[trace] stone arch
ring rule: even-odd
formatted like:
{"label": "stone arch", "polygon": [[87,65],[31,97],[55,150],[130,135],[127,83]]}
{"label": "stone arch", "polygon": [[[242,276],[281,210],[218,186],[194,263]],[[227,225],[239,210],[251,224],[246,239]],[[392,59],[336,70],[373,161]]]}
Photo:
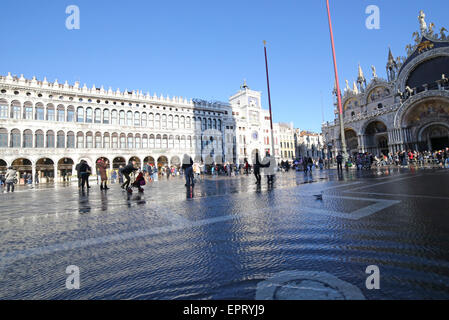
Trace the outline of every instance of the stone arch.
{"label": "stone arch", "polygon": [[157,161],[157,164],[158,168],[166,166],[169,164],[168,158],[165,156],[160,156]]}
{"label": "stone arch", "polygon": [[387,155],[389,151],[388,130],[387,125],[383,122],[377,119],[368,122],[365,126],[363,133],[364,133],[364,144],[366,151],[372,153],[376,155],[380,155],[381,153]]}
{"label": "stone arch", "polygon": [[49,158],[42,158],[36,161],[36,171],[39,177],[40,182],[49,182],[54,181],[54,172],[55,164],[53,160]]}
{"label": "stone arch", "polygon": [[0,158],[0,173],[5,173],[8,167],[8,165],[6,161]]}
{"label": "stone arch", "polygon": [[122,166],[123,167],[127,165],[126,159],[123,157],[119,156],[114,158],[112,163],[113,167],[113,169],[118,169]]}

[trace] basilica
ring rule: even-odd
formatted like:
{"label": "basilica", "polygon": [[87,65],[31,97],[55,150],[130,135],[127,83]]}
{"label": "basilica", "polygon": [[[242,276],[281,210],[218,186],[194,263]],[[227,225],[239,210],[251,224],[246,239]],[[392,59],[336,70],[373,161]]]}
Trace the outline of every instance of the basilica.
{"label": "basilica", "polygon": [[[414,43],[406,47],[407,57],[395,57],[390,49],[386,66],[387,79],[378,77],[376,67],[372,66],[372,79],[368,82],[361,67],[359,66],[357,79],[351,88],[348,80],[342,98],[344,129],[348,154],[369,152],[378,155],[392,153],[402,150],[433,151],[444,149],[449,146],[449,38],[446,34],[447,30],[442,27],[436,33],[434,23],[427,23],[425,13],[421,11],[418,18],[420,25],[420,31],[413,33]],[[341,151],[341,134],[338,108],[335,112],[336,117],[334,121],[323,124],[323,134],[328,153],[334,157]],[[335,97],[338,92],[334,89]]]}

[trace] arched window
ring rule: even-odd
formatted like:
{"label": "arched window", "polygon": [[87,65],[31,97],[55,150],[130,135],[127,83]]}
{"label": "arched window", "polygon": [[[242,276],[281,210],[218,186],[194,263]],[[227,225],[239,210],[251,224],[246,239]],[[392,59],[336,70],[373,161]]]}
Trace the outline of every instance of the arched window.
{"label": "arched window", "polygon": [[148,123],[149,128],[153,129],[154,127],[154,116],[151,112],[149,115],[148,122],[149,120],[149,125]]}
{"label": "arched window", "polygon": [[95,116],[94,121],[96,124],[100,124],[101,122],[101,109],[97,108],[96,110],[95,108]]}
{"label": "arched window", "polygon": [[67,135],[67,148],[72,149],[76,148],[75,147],[75,136],[74,132],[68,132]]}
{"label": "arched window", "polygon": [[39,130],[35,132],[35,147],[38,148],[44,148],[44,135],[43,131]]}
{"label": "arched window", "polygon": [[181,120],[180,123],[180,127],[181,129],[185,129],[185,118],[183,115],[180,120]]}
{"label": "arched window", "polygon": [[103,147],[102,142],[102,136],[100,132],[97,132],[95,136],[95,148],[97,149],[101,149]]}
{"label": "arched window", "polygon": [[167,129],[167,115],[163,114],[162,117],[162,129]]}
{"label": "arched window", "polygon": [[57,108],[57,121],[60,122],[64,122],[66,121],[65,114],[65,107],[63,105],[59,105]]}
{"label": "arched window", "polygon": [[216,131],[217,127],[217,122],[215,118],[213,121],[213,129],[215,129]]}
{"label": "arched window", "polygon": [[92,132],[88,132],[86,135],[86,148],[91,149],[93,148],[93,134]]}
{"label": "arched window", "polygon": [[139,112],[135,112],[134,115],[134,126],[139,127],[141,124],[140,114]]}
{"label": "arched window", "polygon": [[2,99],[0,99],[0,119],[7,119],[8,117],[8,104],[6,100]]}
{"label": "arched window", "polygon": [[105,133],[103,139],[103,148],[108,149],[109,149],[111,145],[110,144],[110,137],[109,133]]}
{"label": "arched window", "polygon": [[186,127],[187,129],[191,129],[191,119],[192,118],[188,117],[186,119]]}
{"label": "arched window", "polygon": [[173,129],[173,117],[174,116],[170,115],[168,117],[168,129]]}
{"label": "arched window", "polygon": [[120,148],[122,149],[126,149],[126,136],[125,134],[121,134],[120,137]]}
{"label": "arched window", "polygon": [[33,146],[33,135],[31,130],[25,130],[23,134],[23,147],[26,148],[32,148]]}
{"label": "arched window", "polygon": [[161,147],[161,135],[157,135],[156,138],[156,149],[160,149]]}
{"label": "arched window", "polygon": [[177,136],[175,138],[175,143],[174,147],[175,149],[179,149],[180,147],[180,138],[181,137]]}
{"label": "arched window", "polygon": [[169,144],[168,148],[171,149],[175,148],[174,147],[174,137],[171,135],[170,134],[169,140]]}
{"label": "arched window", "polygon": [[46,136],[47,141],[46,146],[48,148],[55,148],[55,136],[54,132],[50,130],[51,131],[47,131]]}
{"label": "arched window", "polygon": [[74,122],[75,118],[74,113],[75,115],[74,106],[68,106],[67,109],[67,122]]}
{"label": "arched window", "polygon": [[212,129],[212,121],[209,117],[208,121],[208,125],[207,129]]}
{"label": "arched window", "polygon": [[204,118],[202,124],[202,131],[206,131],[207,129],[207,120],[208,119]]}
{"label": "arched window", "polygon": [[168,136],[166,135],[163,136],[162,144],[162,148],[163,148],[167,149],[168,147]]}
{"label": "arched window", "polygon": [[121,110],[123,111],[120,111],[119,116],[119,124],[121,125],[125,125],[125,111]]}
{"label": "arched window", "polygon": [[142,147],[143,149],[147,149],[148,147],[148,137],[145,133],[142,138]]}
{"label": "arched window", "polygon": [[103,124],[109,124],[110,122],[110,113],[109,109],[104,109],[103,112]]}
{"label": "arched window", "polygon": [[11,104],[11,113],[10,117],[13,119],[20,119],[21,117],[21,105],[19,101],[13,101]]}
{"label": "arched window", "polygon": [[83,149],[85,147],[84,144],[84,134],[82,132],[78,132],[77,137],[77,148],[79,149]]}
{"label": "arched window", "polygon": [[141,138],[139,134],[138,133],[135,137],[135,148],[137,149],[141,149]]}
{"label": "arched window", "polygon": [[57,148],[65,148],[65,133],[63,131],[59,131],[57,134]]}
{"label": "arched window", "polygon": [[82,107],[78,107],[77,110],[77,122],[79,123],[83,123],[84,121],[84,108]]}
{"label": "arched window", "polygon": [[174,129],[179,129],[179,116],[175,116],[174,121]]}
{"label": "arched window", "polygon": [[133,124],[133,113],[130,111],[128,111],[127,114],[127,124],[128,126],[132,126]]}
{"label": "arched window", "polygon": [[31,102],[25,102],[24,105],[24,111],[23,118],[27,120],[33,120],[33,106]]}
{"label": "arched window", "polygon": [[87,108],[86,111],[86,118],[85,122],[88,123],[92,123],[93,121],[93,112],[92,108]]}
{"label": "arched window", "polygon": [[145,128],[146,126],[147,128],[147,113],[143,112],[145,113],[142,113],[142,115],[141,120],[142,118],[141,126]]}
{"label": "arched window", "polygon": [[47,107],[47,121],[55,121],[55,109],[53,105],[52,104],[48,104]]}
{"label": "arched window", "polygon": [[19,130],[17,129],[13,129],[11,132],[11,140],[10,138],[11,143],[11,147],[14,148],[20,148],[21,146],[21,135]]}
{"label": "arched window", "polygon": [[129,134],[127,138],[127,148],[129,149],[133,149],[134,147],[133,135],[131,134]]}
{"label": "arched window", "polygon": [[7,129],[4,128],[0,128],[0,148],[7,148],[8,146],[8,134]]}
{"label": "arched window", "polygon": [[221,131],[222,131],[222,121],[220,120],[218,120],[218,130]]}
{"label": "arched window", "polygon": [[118,114],[117,110],[112,110],[111,115],[111,124],[113,125],[117,125],[118,123]]}
{"label": "arched window", "polygon": [[118,141],[118,135],[117,133],[113,133],[112,136],[112,149],[118,149],[119,146]]}
{"label": "arched window", "polygon": [[155,119],[155,129],[160,129],[161,127],[160,118],[160,114],[156,114]]}

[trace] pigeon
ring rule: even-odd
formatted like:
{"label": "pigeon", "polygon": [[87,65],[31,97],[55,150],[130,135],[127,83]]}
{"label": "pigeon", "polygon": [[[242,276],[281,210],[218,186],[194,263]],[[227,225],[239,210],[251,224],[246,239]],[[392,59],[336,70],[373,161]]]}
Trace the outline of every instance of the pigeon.
{"label": "pigeon", "polygon": [[322,201],[323,199],[323,193],[322,193],[318,195],[314,195],[314,196],[316,199],[317,200]]}

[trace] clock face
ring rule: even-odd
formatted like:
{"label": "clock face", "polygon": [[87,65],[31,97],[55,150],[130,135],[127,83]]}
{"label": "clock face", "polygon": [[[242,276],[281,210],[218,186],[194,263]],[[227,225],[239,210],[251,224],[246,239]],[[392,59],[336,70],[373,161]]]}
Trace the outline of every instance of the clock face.
{"label": "clock face", "polygon": [[249,100],[249,105],[252,106],[256,107],[260,104],[258,104],[258,99],[256,98],[250,97]]}
{"label": "clock face", "polygon": [[254,131],[252,135],[253,140],[256,140],[254,141],[258,140],[258,132],[256,131]]}

